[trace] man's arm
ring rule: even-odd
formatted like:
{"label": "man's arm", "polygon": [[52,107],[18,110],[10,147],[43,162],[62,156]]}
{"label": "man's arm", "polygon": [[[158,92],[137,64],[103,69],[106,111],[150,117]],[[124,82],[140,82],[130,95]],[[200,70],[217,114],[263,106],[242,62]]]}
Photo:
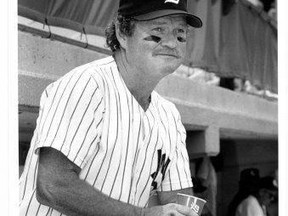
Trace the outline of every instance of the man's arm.
{"label": "man's arm", "polygon": [[[52,148],[40,148],[40,155],[38,172],[37,183],[37,198],[40,203],[51,207],[65,214],[70,215],[132,215],[141,215],[141,208],[134,207],[130,205],[122,203],[116,200],[110,198],[94,188],[78,177],[80,170],[81,169],[69,160],[60,152]],[[122,212],[122,214],[118,213]]]}
{"label": "man's arm", "polygon": [[99,215],[108,216],[131,216],[164,216],[172,215],[179,216],[183,215],[192,216],[194,215],[189,208],[175,204],[170,204],[162,206],[157,206],[149,208],[139,208],[113,199],[96,190],[96,189],[79,178],[80,168],[73,163],[60,152],[52,148],[46,147],[40,148],[40,154],[37,181],[37,200],[41,203],[59,211],[67,215],[87,216],[91,215],[95,216]]}

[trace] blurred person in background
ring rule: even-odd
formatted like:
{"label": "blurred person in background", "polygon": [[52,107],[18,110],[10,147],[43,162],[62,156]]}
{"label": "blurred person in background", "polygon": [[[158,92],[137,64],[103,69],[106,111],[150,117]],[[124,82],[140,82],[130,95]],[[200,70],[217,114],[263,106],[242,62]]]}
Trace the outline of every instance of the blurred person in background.
{"label": "blurred person in background", "polygon": [[249,168],[242,170],[240,174],[239,186],[238,191],[233,198],[228,207],[228,211],[226,215],[229,216],[235,216],[236,214],[236,210],[239,204],[251,194],[253,194],[257,193],[260,179],[259,170],[256,168]]}
{"label": "blurred person in background", "polygon": [[278,190],[276,186],[274,184],[274,178],[270,176],[266,176],[268,177],[264,177],[259,180],[259,185],[258,190],[253,193],[252,193],[237,206],[236,212],[235,216],[269,216],[267,210],[270,206],[275,200],[278,200]]}

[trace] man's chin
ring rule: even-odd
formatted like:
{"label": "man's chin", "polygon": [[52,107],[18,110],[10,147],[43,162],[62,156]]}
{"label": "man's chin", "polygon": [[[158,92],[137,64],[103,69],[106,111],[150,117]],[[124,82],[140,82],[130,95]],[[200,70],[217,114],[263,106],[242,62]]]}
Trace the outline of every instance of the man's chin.
{"label": "man's chin", "polygon": [[182,62],[181,59],[177,58],[164,58],[166,59],[162,59],[157,62],[160,64],[162,64],[167,67],[175,68],[175,70],[180,66]]}
{"label": "man's chin", "polygon": [[176,70],[180,65],[180,64],[175,65],[177,64],[173,65],[166,65],[165,68],[162,69],[163,74],[168,75],[174,73]]}
{"label": "man's chin", "polygon": [[181,65],[182,61],[182,59],[172,58],[158,58],[156,62],[155,60],[156,65],[154,66],[160,70],[162,75],[168,75],[172,73]]}
{"label": "man's chin", "polygon": [[173,61],[169,62],[167,62],[166,67],[171,69],[172,73],[173,72],[180,66],[182,62],[180,61],[171,62]]}

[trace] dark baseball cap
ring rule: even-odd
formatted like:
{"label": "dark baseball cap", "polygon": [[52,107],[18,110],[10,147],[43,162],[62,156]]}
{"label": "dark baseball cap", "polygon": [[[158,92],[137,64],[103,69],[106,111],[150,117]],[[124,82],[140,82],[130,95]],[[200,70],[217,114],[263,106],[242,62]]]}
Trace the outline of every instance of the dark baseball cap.
{"label": "dark baseball cap", "polygon": [[192,14],[187,12],[187,0],[120,0],[119,5],[118,14],[126,17],[130,17],[140,21],[146,21],[151,20],[162,17],[172,15],[184,15],[186,18],[187,24],[196,28],[200,28],[202,26],[202,22],[200,18]]}
{"label": "dark baseball cap", "polygon": [[256,168],[249,168],[242,170],[240,174],[240,182],[247,183],[254,183],[258,184],[260,179],[259,170]]}

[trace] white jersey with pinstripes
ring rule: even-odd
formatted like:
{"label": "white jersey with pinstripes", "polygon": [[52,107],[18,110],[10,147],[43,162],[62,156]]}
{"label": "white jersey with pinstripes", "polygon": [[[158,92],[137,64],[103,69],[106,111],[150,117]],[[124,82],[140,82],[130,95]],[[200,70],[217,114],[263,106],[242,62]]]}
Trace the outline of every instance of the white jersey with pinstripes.
{"label": "white jersey with pinstripes", "polygon": [[141,207],[147,206],[149,198],[155,191],[166,191],[182,189],[192,186],[188,156],[185,143],[186,133],[180,119],[179,113],[174,105],[153,91],[151,95],[151,102],[147,110],[143,110],[126,86],[119,72],[114,58],[111,56],[76,68],[46,88],[41,97],[39,116],[25,164],[24,170],[20,180],[20,215],[64,215],[57,211],[39,203],[36,199],[35,193],[38,162],[38,148],[49,146],[60,151],[70,160],[81,168],[80,178],[105,194],[117,200]]}

